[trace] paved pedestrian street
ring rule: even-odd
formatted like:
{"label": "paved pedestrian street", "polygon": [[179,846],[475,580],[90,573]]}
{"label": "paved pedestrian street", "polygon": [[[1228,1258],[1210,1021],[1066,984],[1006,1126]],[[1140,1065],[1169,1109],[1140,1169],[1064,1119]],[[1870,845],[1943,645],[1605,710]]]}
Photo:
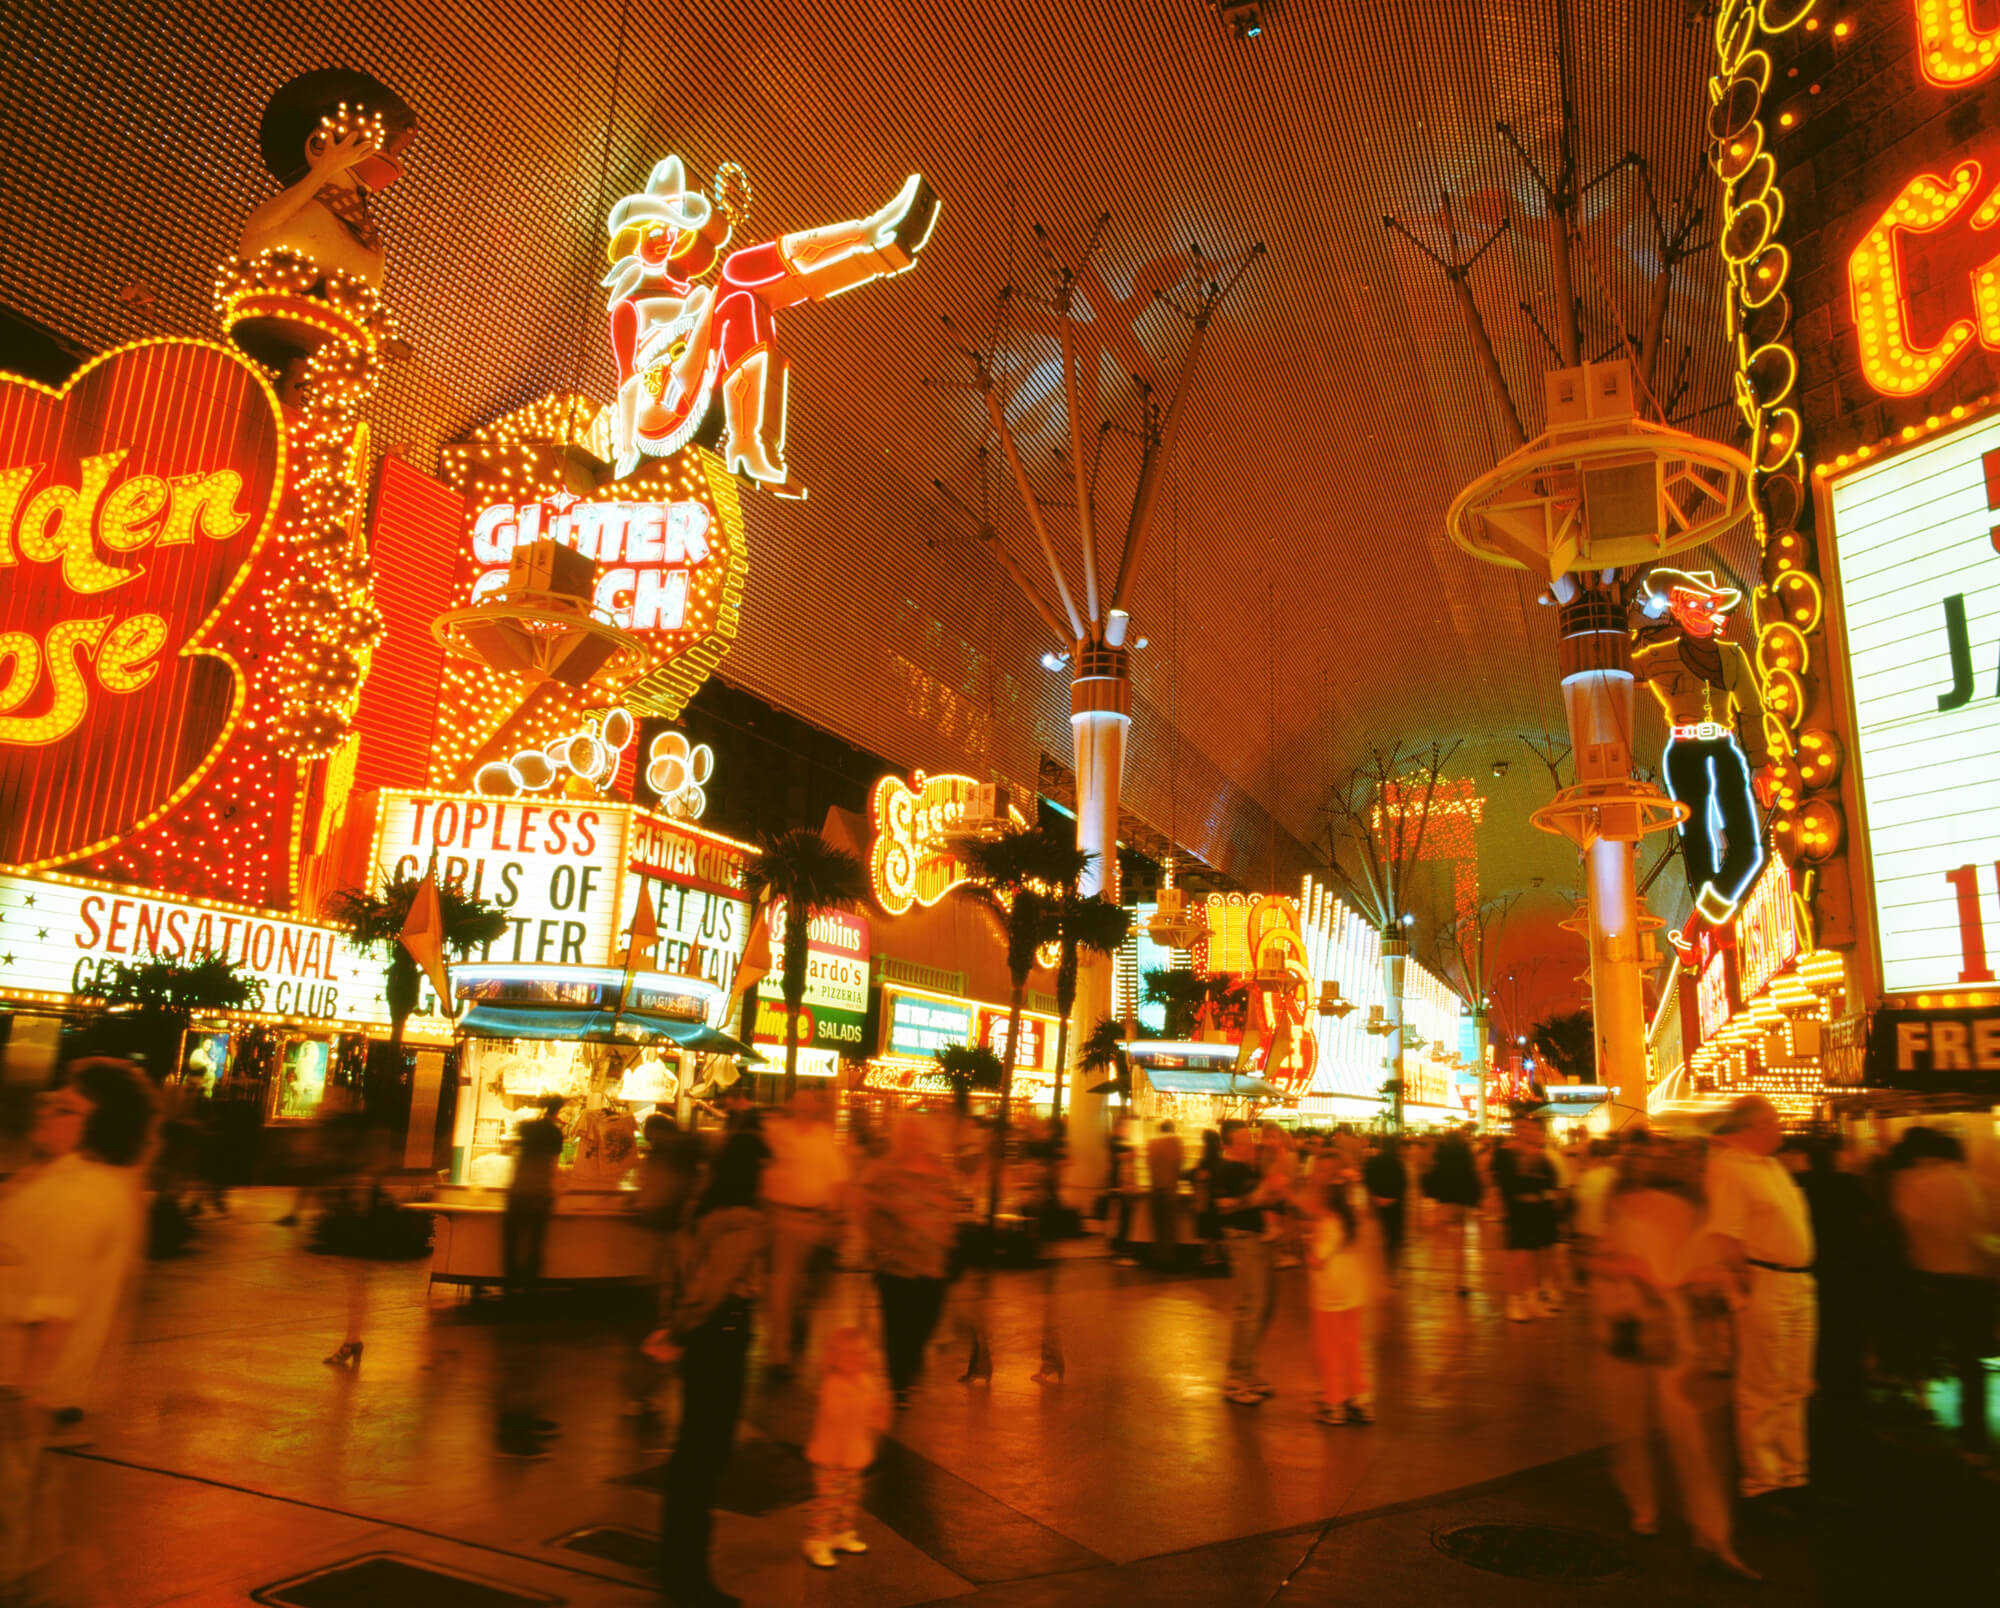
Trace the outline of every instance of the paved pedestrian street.
{"label": "paved pedestrian street", "polygon": [[[754,1388],[718,1518],[715,1578],[750,1604],[1249,1607],[1268,1603],[1708,1603],[1757,1589],[1703,1577],[1675,1520],[1654,1540],[1629,1537],[1603,1461],[1584,1308],[1526,1325],[1503,1321],[1496,1271],[1483,1263],[1469,1298],[1443,1288],[1419,1233],[1401,1283],[1380,1316],[1377,1423],[1336,1429],[1315,1423],[1300,1272],[1285,1272],[1266,1364],[1277,1393],[1260,1408],[1221,1399],[1228,1281],[1119,1267],[1088,1244],[1038,1270],[970,1275],[958,1284],[916,1400],[899,1415],[866,1484],[863,1555],[817,1571],[800,1554],[814,1352],[792,1385]],[[426,1261],[363,1265],[369,1301],[363,1360],[350,1371],[321,1363],[341,1337],[350,1265],[307,1252],[302,1230],[277,1225],[290,1192],[238,1191],[232,1216],[204,1219],[191,1254],[149,1266],[114,1405],[56,1465],[62,1506],[104,1602],[127,1608],[213,1608],[250,1601],[462,1605],[644,1603],[670,1422],[621,1417],[633,1324],[601,1300],[552,1294],[506,1348],[489,1304],[428,1283]],[[1931,1430],[1879,1415],[1858,1438],[1820,1438],[1821,1506],[1799,1529],[1744,1528],[1739,1545],[1772,1602],[1979,1600],[1997,1488],[1966,1475]],[[530,1379],[537,1413],[561,1425],[542,1461],[497,1456],[494,1429],[502,1364]],[[866,1278],[842,1273],[816,1317],[816,1332],[870,1311]],[[985,1322],[995,1358],[991,1385],[960,1384],[972,1322]],[[1065,1369],[1061,1384],[1034,1383],[1052,1302]],[[347,1578],[314,1575],[369,1557],[441,1571],[418,1578],[380,1561]]]}

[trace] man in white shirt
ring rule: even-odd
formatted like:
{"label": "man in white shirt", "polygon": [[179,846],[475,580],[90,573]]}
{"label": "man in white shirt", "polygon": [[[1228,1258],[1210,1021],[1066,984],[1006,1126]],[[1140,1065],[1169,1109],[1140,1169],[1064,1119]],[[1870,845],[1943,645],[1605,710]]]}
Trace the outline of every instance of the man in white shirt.
{"label": "man in white shirt", "polygon": [[1737,1293],[1735,1399],[1741,1494],[1754,1500],[1804,1488],[1808,1481],[1806,1402],[1813,1389],[1818,1295],[1812,1269],[1816,1253],[1806,1200],[1789,1172],[1774,1158],[1783,1138],[1777,1111],[1766,1098],[1752,1095],[1733,1102],[1716,1126],[1707,1179],[1709,1216],[1706,1228],[1714,1257],[1734,1272]]}
{"label": "man in white shirt", "polygon": [[147,1148],[154,1112],[150,1088],[130,1063],[95,1059],[77,1062],[64,1085],[40,1096],[32,1141],[41,1164],[0,1201],[0,1601],[12,1601],[28,1573],[48,1568],[60,1545],[51,1531],[52,1487],[42,1455],[58,1413],[81,1406],[140,1256],[143,1218],[137,1167]]}
{"label": "man in white shirt", "polygon": [[763,1192],[769,1215],[771,1274],[767,1299],[765,1335],[767,1370],[781,1379],[791,1372],[798,1332],[804,1329],[807,1288],[815,1260],[824,1261],[839,1241],[850,1176],[847,1158],[833,1125],[829,1089],[810,1085],[799,1088],[785,1113],[767,1120],[761,1130],[773,1156],[763,1175]]}

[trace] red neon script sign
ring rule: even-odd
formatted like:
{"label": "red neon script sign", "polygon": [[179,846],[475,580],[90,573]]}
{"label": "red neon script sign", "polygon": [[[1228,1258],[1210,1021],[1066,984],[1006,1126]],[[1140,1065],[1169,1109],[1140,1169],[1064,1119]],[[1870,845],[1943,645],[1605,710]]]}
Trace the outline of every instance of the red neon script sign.
{"label": "red neon script sign", "polygon": [[31,869],[80,858],[134,833],[164,813],[201,777],[235,729],[245,704],[245,675],[208,635],[257,558],[284,490],[284,433],[276,400],[260,371],[226,348],[208,342],[162,339],[121,347],[89,363],[60,392],[0,374],[0,865]]}

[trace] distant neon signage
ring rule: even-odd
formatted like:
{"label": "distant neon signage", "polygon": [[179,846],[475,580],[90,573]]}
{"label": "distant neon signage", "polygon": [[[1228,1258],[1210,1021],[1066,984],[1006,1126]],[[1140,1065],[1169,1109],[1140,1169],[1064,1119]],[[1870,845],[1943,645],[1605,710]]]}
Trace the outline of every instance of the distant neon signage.
{"label": "distant neon signage", "polygon": [[1755,998],[1799,953],[1798,926],[1795,916],[1790,870],[1781,858],[1773,857],[1745,900],[1735,924],[1740,996],[1747,1001]]}
{"label": "distant neon signage", "polygon": [[931,907],[969,879],[969,869],[956,853],[955,835],[991,818],[997,794],[993,786],[962,775],[927,776],[919,771],[909,785],[894,775],[880,778],[871,796],[870,815],[873,838],[869,861],[872,887],[878,902],[889,915],[902,915],[914,906]]}
{"label": "distant neon signage", "polygon": [[1731,1013],[1727,950],[1718,950],[1700,974],[1697,987],[1697,1013],[1701,1041],[1705,1043],[1729,1021]]}
{"label": "distant neon signage", "polygon": [[888,1016],[887,1047],[890,1054],[927,1059],[945,1048],[972,1043],[975,1015],[973,1006],[892,992],[885,994],[885,1010]]}

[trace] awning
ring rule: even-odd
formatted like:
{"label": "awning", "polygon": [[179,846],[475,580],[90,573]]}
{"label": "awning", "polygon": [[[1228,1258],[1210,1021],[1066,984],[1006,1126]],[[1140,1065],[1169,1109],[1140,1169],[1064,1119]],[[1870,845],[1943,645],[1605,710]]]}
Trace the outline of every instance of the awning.
{"label": "awning", "polygon": [[1164,1093],[1209,1095],[1218,1097],[1272,1100],[1285,1098],[1284,1092],[1261,1078],[1217,1071],[1200,1071],[1181,1068],[1144,1068],[1145,1076],[1155,1089]]}
{"label": "awning", "polygon": [[635,1044],[667,1042],[700,1053],[733,1055],[759,1061],[762,1057],[736,1039],[702,1024],[631,1012],[622,1015],[610,1010],[553,1006],[508,1006],[474,1003],[456,1025],[462,1034],[477,1038]]}

